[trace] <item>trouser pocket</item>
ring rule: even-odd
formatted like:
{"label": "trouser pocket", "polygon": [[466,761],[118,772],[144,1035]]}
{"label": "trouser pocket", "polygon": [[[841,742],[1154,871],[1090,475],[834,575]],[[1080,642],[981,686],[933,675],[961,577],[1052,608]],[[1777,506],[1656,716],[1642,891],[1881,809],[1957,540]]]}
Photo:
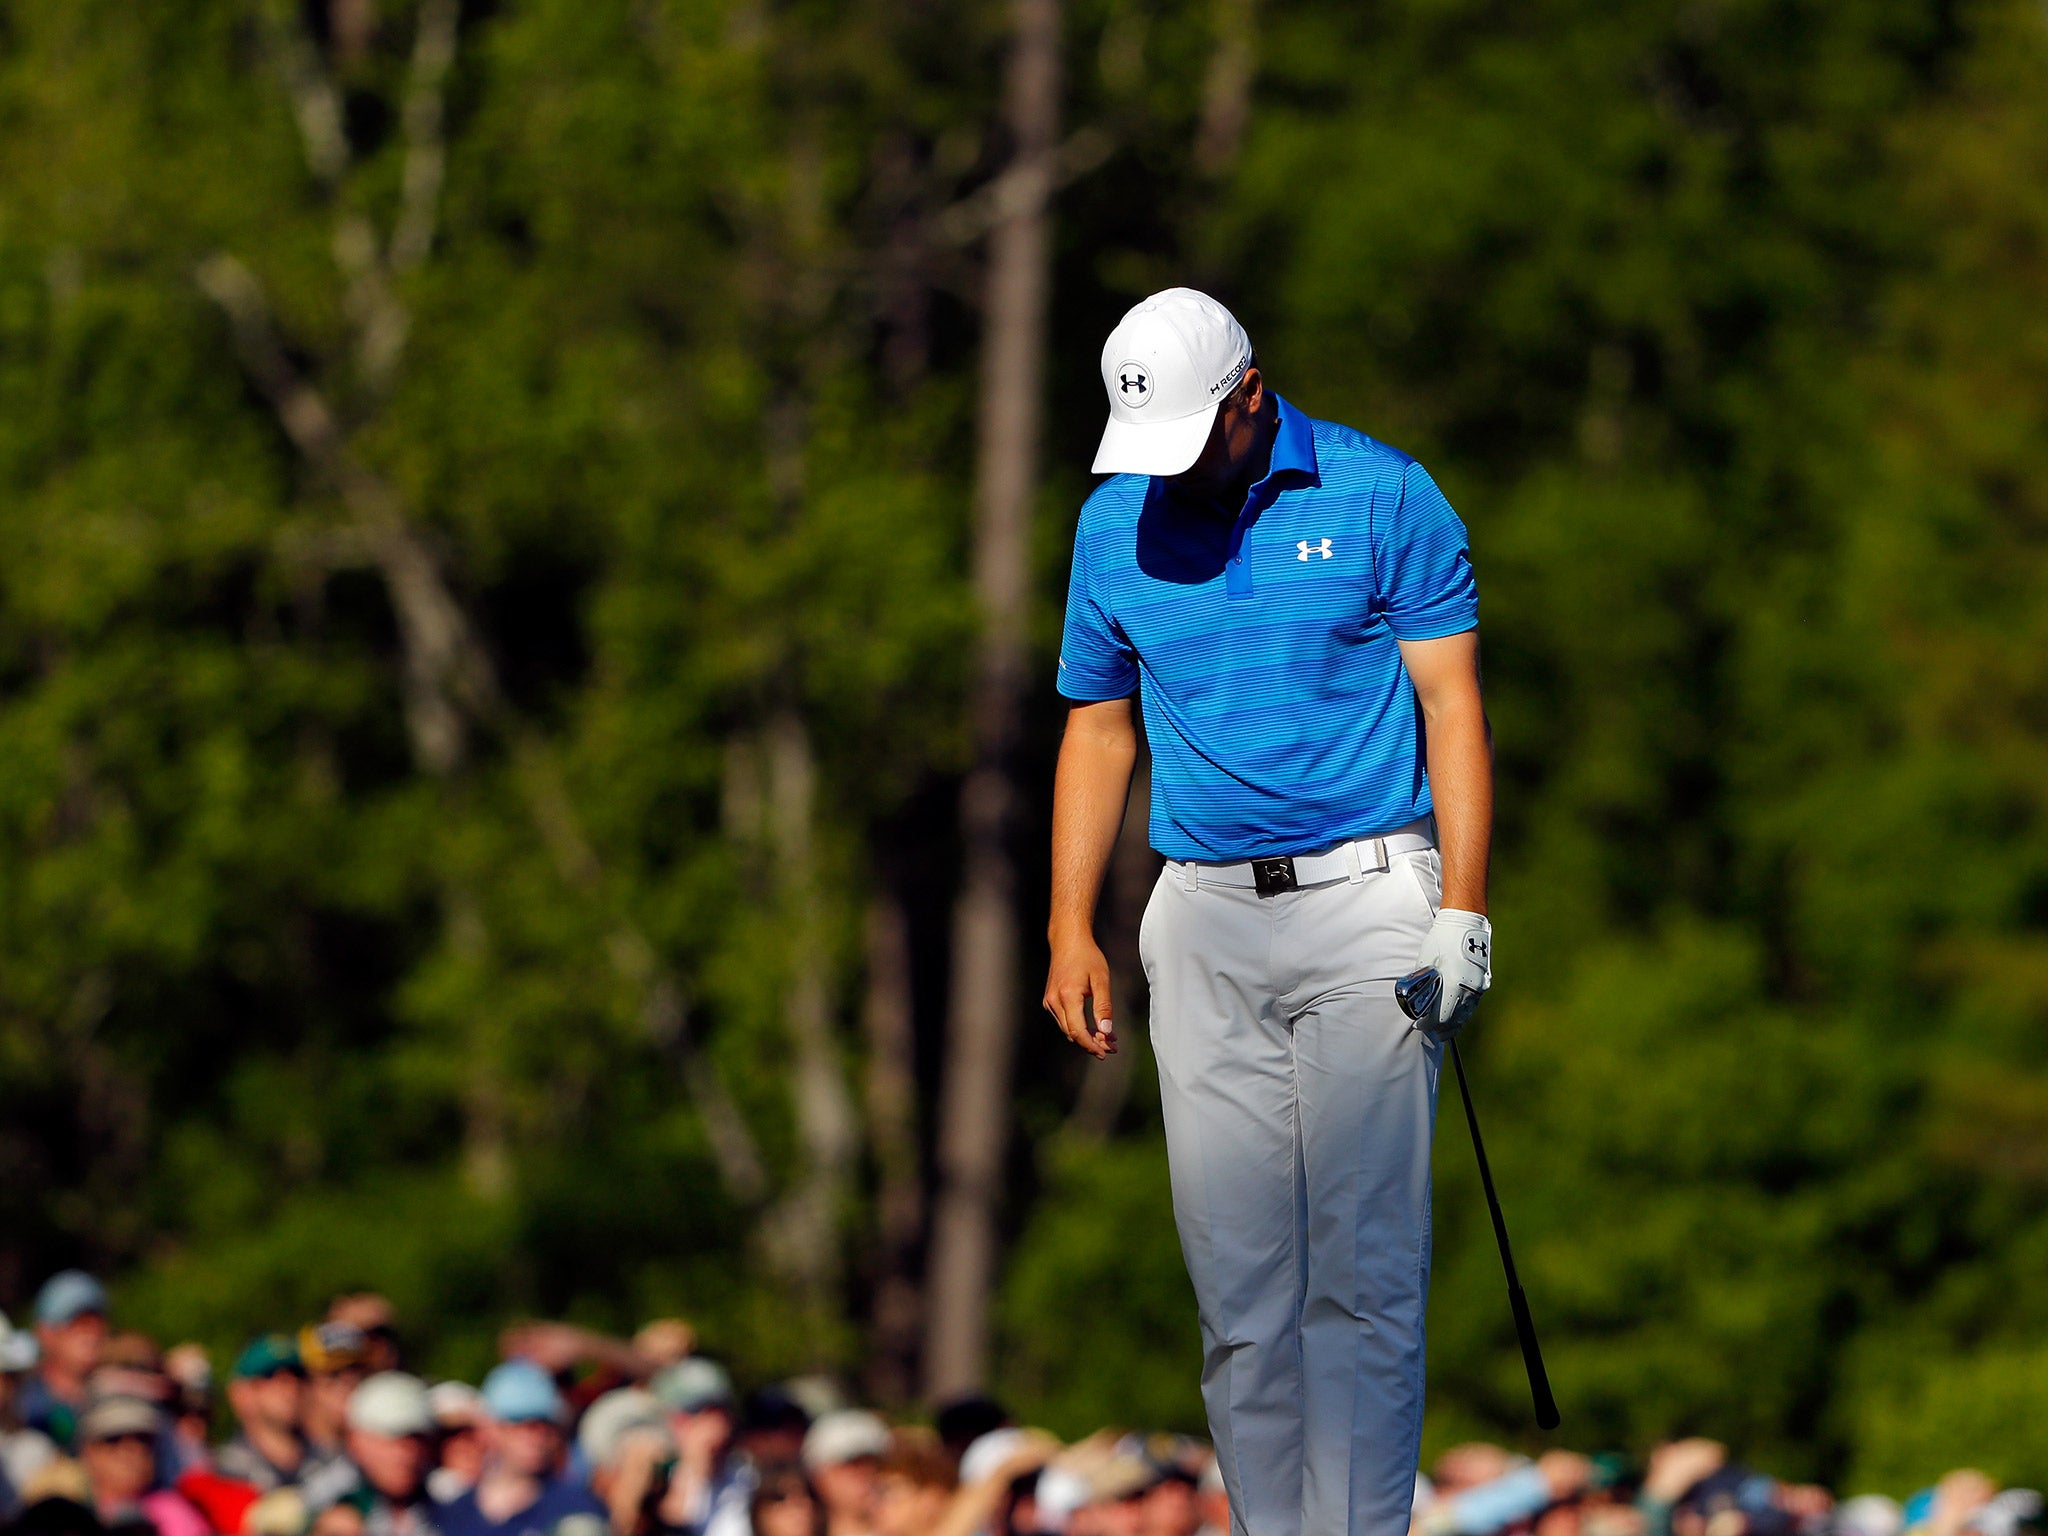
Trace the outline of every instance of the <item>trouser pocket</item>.
{"label": "trouser pocket", "polygon": [[1406,866],[1427,910],[1429,921],[1433,920],[1442,907],[1442,855],[1437,849],[1428,849],[1395,856]]}
{"label": "trouser pocket", "polygon": [[1146,977],[1149,990],[1154,980],[1151,935],[1162,900],[1166,896],[1167,874],[1163,871],[1156,881],[1141,917],[1137,946],[1142,971]]}

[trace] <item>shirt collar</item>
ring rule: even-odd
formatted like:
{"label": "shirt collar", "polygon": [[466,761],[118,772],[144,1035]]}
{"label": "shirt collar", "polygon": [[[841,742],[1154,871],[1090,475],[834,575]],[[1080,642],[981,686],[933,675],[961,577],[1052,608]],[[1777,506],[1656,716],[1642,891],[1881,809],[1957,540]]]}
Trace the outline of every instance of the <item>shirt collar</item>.
{"label": "shirt collar", "polygon": [[1278,419],[1269,459],[1266,480],[1283,473],[1298,475],[1311,484],[1320,483],[1312,421],[1275,392],[1274,397]]}
{"label": "shirt collar", "polygon": [[[1248,489],[1247,509],[1261,507],[1289,483],[1320,484],[1312,421],[1275,392],[1272,397],[1275,403],[1277,419],[1266,475]],[[1167,476],[1148,477],[1144,500],[1148,507],[1154,504],[1153,498],[1166,494]],[[1275,481],[1281,475],[1289,476],[1289,481]]]}

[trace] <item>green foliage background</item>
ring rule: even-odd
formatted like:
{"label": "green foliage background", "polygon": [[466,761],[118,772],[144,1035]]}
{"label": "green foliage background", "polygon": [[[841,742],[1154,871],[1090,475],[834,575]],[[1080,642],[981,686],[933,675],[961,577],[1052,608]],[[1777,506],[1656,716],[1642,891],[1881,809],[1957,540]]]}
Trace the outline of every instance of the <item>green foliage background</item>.
{"label": "green foliage background", "polygon": [[[333,247],[337,212],[395,218],[412,5],[386,0],[357,55],[281,0],[17,0],[0,7],[0,1230],[0,1301],[14,1309],[60,1260],[107,1266],[127,1318],[218,1342],[302,1317],[341,1284],[388,1289],[433,1365],[475,1371],[504,1319],[540,1309],[610,1325],[681,1309],[750,1373],[863,1362],[869,1200],[842,1214],[852,1282],[834,1316],[802,1320],[718,1176],[674,1041],[649,1033],[605,948],[624,913],[683,984],[690,1036],[755,1133],[775,1184],[796,1166],[781,999],[789,915],[731,798],[734,756],[792,711],[816,745],[821,947],[853,1074],[865,893],[893,882],[919,919],[919,1028],[931,1087],[965,671],[977,281],[974,252],[930,232],[996,168],[1000,4],[534,0],[467,4],[449,97],[447,183],[433,256],[402,279],[412,325],[390,389],[367,387]],[[1234,304],[1287,397],[1428,462],[1472,527],[1503,788],[1496,905],[1501,983],[1468,1052],[1574,1443],[1709,1431],[1775,1470],[1903,1491],[1958,1460],[2042,1482],[2048,1285],[2048,20],[2036,0],[1382,0],[1261,7],[1249,128],[1226,166],[1193,153],[1232,0],[1079,0],[1068,17],[1068,116],[1112,149],[1062,194],[1038,629],[1048,651],[1098,405],[1098,337],[1145,290],[1193,280]],[[1144,1077],[1108,1143],[1060,1129],[1081,1070],[1040,1035],[1024,1051],[1002,1386],[1056,1426],[1197,1421],[1192,1329]],[[289,351],[420,526],[500,662],[517,727],[444,777],[409,753],[398,629],[330,484],[293,451],[196,274],[225,251],[259,279]],[[1461,1131],[1440,1147],[1430,1438],[1524,1433],[1520,1369]],[[355,167],[332,189],[307,170],[283,66],[303,16],[340,74]],[[564,796],[604,873],[579,888],[535,831],[536,773]],[[1032,731],[1048,756],[1058,710],[1047,688]]]}

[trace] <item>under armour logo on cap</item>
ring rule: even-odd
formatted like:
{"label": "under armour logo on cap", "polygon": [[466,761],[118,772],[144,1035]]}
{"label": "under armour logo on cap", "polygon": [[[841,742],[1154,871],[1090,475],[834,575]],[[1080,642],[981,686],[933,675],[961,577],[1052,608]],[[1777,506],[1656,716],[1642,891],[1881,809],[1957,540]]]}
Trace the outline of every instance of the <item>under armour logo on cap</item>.
{"label": "under armour logo on cap", "polygon": [[1131,408],[1141,407],[1149,403],[1152,395],[1151,376],[1142,364],[1134,361],[1126,361],[1117,367],[1117,392],[1123,404]]}
{"label": "under armour logo on cap", "polygon": [[1324,561],[1333,557],[1332,539],[1325,537],[1317,541],[1301,540],[1297,542],[1298,561],[1307,562],[1314,555],[1319,555]]}

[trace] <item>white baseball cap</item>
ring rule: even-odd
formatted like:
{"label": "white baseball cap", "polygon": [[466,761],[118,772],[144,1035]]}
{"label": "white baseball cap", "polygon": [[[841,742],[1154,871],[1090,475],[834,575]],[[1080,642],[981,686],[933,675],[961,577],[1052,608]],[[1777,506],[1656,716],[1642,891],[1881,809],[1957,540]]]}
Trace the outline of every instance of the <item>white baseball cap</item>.
{"label": "white baseball cap", "polygon": [[607,1467],[617,1459],[630,1437],[650,1436],[662,1446],[664,1456],[676,1455],[676,1446],[667,1407],[648,1390],[623,1386],[599,1396],[584,1414],[578,1432],[578,1446],[592,1467]]}
{"label": "white baseball cap", "polygon": [[1884,1495],[1866,1494],[1847,1499],[1838,1506],[1835,1515],[1835,1529],[1845,1536],[1897,1536],[1904,1524],[1903,1510],[1898,1502]]}
{"label": "white baseball cap", "polygon": [[41,1357],[38,1342],[33,1333],[13,1327],[4,1313],[0,1313],[0,1373],[18,1374],[33,1370]]}
{"label": "white baseball cap", "polygon": [[1181,474],[1200,458],[1219,405],[1251,365],[1253,352],[1248,335],[1226,308],[1210,297],[1190,288],[1171,288],[1145,299],[1125,315],[1106,341],[1101,357],[1101,370],[1111,412],[1092,467],[1094,473]]}
{"label": "white baseball cap", "polygon": [[813,1471],[850,1462],[862,1458],[884,1456],[890,1447],[890,1432],[885,1422],[872,1413],[855,1409],[841,1409],[828,1412],[817,1418],[806,1433],[802,1446],[802,1459],[806,1468]]}
{"label": "white baseball cap", "polygon": [[418,1378],[402,1372],[391,1371],[374,1374],[357,1386],[348,1399],[344,1415],[349,1428],[393,1438],[429,1434],[436,1426],[428,1389]]}
{"label": "white baseball cap", "polygon": [[429,1404],[437,1424],[443,1428],[458,1426],[475,1426],[485,1415],[481,1393],[473,1385],[457,1380],[448,1380],[434,1384],[428,1391]]}
{"label": "white baseball cap", "polygon": [[963,1485],[984,1481],[1027,1443],[1026,1431],[1016,1426],[1003,1426],[982,1435],[969,1444],[963,1453],[959,1465],[959,1482]]}

